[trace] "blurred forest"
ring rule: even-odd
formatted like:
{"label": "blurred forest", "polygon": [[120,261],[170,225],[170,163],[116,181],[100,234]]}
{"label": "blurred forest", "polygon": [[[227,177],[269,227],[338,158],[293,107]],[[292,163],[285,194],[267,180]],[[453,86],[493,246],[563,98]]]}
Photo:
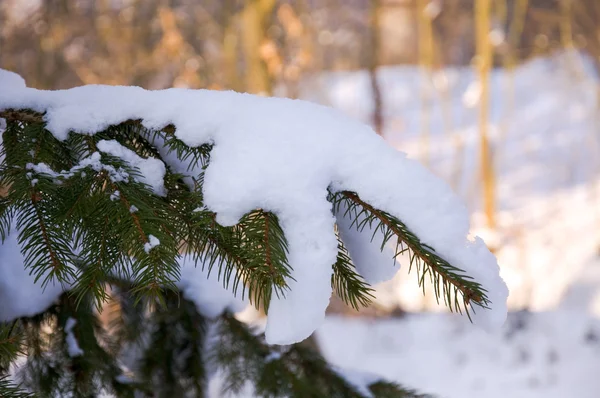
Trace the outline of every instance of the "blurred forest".
{"label": "blurred forest", "polygon": [[271,94],[276,87],[282,87],[286,96],[294,96],[303,75],[326,70],[373,69],[381,65],[416,64],[435,69],[450,65],[467,65],[474,61],[478,44],[487,29],[479,23],[489,24],[488,34],[494,65],[511,66],[529,58],[567,47],[582,49],[598,58],[600,54],[600,2],[593,0],[237,0],[0,0],[0,68],[18,71],[33,88],[56,89],[96,83],[140,86],[151,89],[179,87],[225,89]]}
{"label": "blurred forest", "polygon": [[[385,113],[387,84],[378,71],[393,66],[416,67],[427,82],[440,86],[437,71],[471,69],[479,85],[474,118],[478,139],[475,151],[479,160],[470,195],[478,198],[483,221],[479,223],[489,230],[504,229],[514,240],[489,239],[493,251],[505,244],[521,253],[527,245],[522,237],[526,222],[508,228],[499,216],[498,149],[491,136],[492,88],[489,83],[495,70],[512,71],[531,60],[559,53],[584,55],[596,74],[600,65],[600,1],[596,0],[96,0],[0,0],[0,68],[15,71],[24,77],[28,86],[43,89],[63,89],[85,84],[135,85],[150,89],[173,87],[229,89],[267,95],[305,98],[311,80],[322,75],[363,71],[368,75],[369,116],[365,119],[381,134],[390,130],[401,135],[407,133],[406,125],[385,126],[394,118]],[[419,159],[441,175],[460,161],[450,160],[436,169],[430,162],[433,108],[423,105],[413,112],[420,121],[418,129]],[[423,84],[411,94],[410,103],[426,104],[430,97],[429,84]],[[450,140],[457,160],[463,156],[466,139],[458,133]],[[520,307],[528,307],[531,287],[526,283],[521,287],[523,299],[516,299]],[[506,261],[524,269],[529,258],[519,253]],[[596,129],[593,136],[583,146],[598,146],[600,137]],[[596,178],[588,184],[596,199],[600,198],[600,187],[595,189]],[[508,112],[497,128],[505,130],[511,116]],[[548,213],[539,219],[555,219],[556,214]],[[525,95],[512,87],[512,96]],[[567,156],[574,158],[580,156],[571,151]],[[454,174],[462,176],[465,166]],[[521,272],[529,278],[533,271]],[[454,101],[448,93],[447,102]],[[548,159],[556,164],[560,159]]]}

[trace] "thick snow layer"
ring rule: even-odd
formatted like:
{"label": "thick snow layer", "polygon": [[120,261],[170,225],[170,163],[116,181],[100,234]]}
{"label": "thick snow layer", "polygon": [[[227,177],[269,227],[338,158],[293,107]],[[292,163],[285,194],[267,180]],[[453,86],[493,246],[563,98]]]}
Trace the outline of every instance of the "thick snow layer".
{"label": "thick snow layer", "polygon": [[219,280],[216,271],[209,274],[207,266],[203,269],[202,264],[196,262],[191,258],[186,256],[180,261],[181,273],[180,281],[176,285],[183,293],[186,298],[194,302],[199,312],[204,316],[210,318],[214,318],[220,315],[225,311],[236,312],[242,311],[248,304],[239,297],[235,297],[232,292],[224,288],[223,282]]}
{"label": "thick snow layer", "polygon": [[30,274],[24,266],[24,258],[21,252],[16,233],[10,233],[0,247],[0,322],[9,321],[19,317],[32,316],[43,311],[54,303],[63,291],[62,286],[56,281],[50,280],[43,290],[40,282],[35,283],[35,276]]}
{"label": "thick snow layer", "polygon": [[5,70],[0,70],[0,86],[2,89],[7,91],[25,89],[26,87],[26,83],[24,79],[19,75],[13,72]]}
{"label": "thick snow layer", "polygon": [[326,199],[328,187],[358,192],[363,200],[403,220],[410,229],[448,261],[462,269],[487,289],[492,309],[477,311],[475,321],[486,327],[497,327],[505,321],[508,290],[499,275],[499,265],[480,239],[468,240],[469,218],[465,207],[449,187],[419,164],[386,144],[372,129],[345,116],[339,111],[304,101],[261,97],[233,92],[175,89],[148,91],[135,87],[85,86],[63,91],[42,91],[16,85],[0,92],[0,109],[25,108],[46,112],[47,128],[59,139],[65,139],[69,131],[90,134],[129,119],[140,119],[147,128],[160,128],[172,123],[177,127],[176,136],[191,147],[212,142],[211,162],[205,172],[203,192],[206,206],[217,213],[217,222],[223,225],[235,225],[242,215],[258,207],[276,212],[289,243],[289,260],[293,269],[286,297],[273,298],[270,304],[266,335],[269,343],[288,344],[307,338],[323,320],[331,293],[330,279],[337,249],[331,205]]}

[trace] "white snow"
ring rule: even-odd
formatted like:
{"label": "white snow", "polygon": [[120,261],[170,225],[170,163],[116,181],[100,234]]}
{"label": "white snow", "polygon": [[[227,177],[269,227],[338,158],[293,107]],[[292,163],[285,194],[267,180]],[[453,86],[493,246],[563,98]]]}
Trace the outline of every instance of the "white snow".
{"label": "white snow", "polygon": [[16,73],[9,71],[5,70],[1,70],[0,75],[0,87],[7,91],[26,89],[26,82],[21,76]]}
{"label": "white snow", "polygon": [[357,391],[363,395],[364,397],[369,398],[373,396],[368,386],[372,384],[382,380],[381,376],[372,373],[361,371],[357,371],[353,369],[338,366],[333,369],[341,376],[345,379],[347,383],[354,387]]}
{"label": "white snow", "polygon": [[144,159],[131,150],[124,147],[115,140],[102,140],[97,143],[98,150],[120,158],[131,166],[138,169],[141,174],[140,182],[144,183],[150,186],[155,194],[162,196],[166,195],[164,184],[164,178],[166,171],[164,163],[160,159],[150,158]]}
{"label": "white snow", "polygon": [[269,363],[273,361],[279,360],[281,357],[281,353],[276,351],[272,351],[264,358],[265,363]]}
{"label": "white snow", "polygon": [[26,166],[27,170],[31,170],[36,173],[45,175],[55,179],[55,183],[59,184],[61,179],[68,179],[73,177],[78,172],[87,167],[91,167],[93,170],[98,171],[102,170],[107,171],[112,182],[127,182],[129,178],[129,174],[121,168],[116,169],[112,166],[103,164],[101,161],[101,156],[99,152],[94,152],[89,157],[85,158],[78,164],[67,171],[64,170],[59,172],[51,169],[47,164],[43,163],[34,164],[29,162]]}
{"label": "white snow", "polygon": [[144,245],[144,249],[146,253],[149,253],[152,249],[160,244],[160,240],[153,235],[149,234],[151,235],[148,235],[148,243],[147,241]]}
{"label": "white snow", "polygon": [[180,280],[176,285],[183,293],[186,298],[194,302],[200,314],[209,318],[214,318],[220,315],[225,311],[236,312],[242,311],[247,306],[247,302],[243,301],[240,297],[235,297],[232,292],[224,288],[223,281],[218,280],[218,272],[212,272],[209,276],[208,267],[203,267],[202,263],[196,264],[194,260],[186,255],[180,262]]}
{"label": "white snow", "polygon": [[66,322],[64,328],[66,335],[66,339],[68,355],[72,358],[80,356],[84,354],[84,351],[80,347],[76,338],[73,332],[73,328],[77,323],[75,319],[71,317],[69,317]]}
{"label": "white snow", "polygon": [[[160,128],[172,123],[177,127],[176,136],[191,147],[213,142],[211,161],[205,173],[203,191],[206,206],[217,213],[217,223],[234,226],[242,215],[258,207],[277,213],[289,243],[289,261],[293,269],[286,297],[273,298],[270,304],[266,335],[269,343],[288,344],[307,338],[323,320],[331,293],[330,279],[337,249],[331,205],[326,199],[327,189],[355,191],[370,204],[399,218],[427,244],[446,260],[462,269],[485,288],[492,303],[490,310],[478,310],[474,321],[492,329],[505,321],[508,290],[499,275],[498,263],[480,239],[468,240],[469,218],[465,207],[448,186],[418,163],[388,145],[367,126],[349,118],[339,111],[305,101],[271,98],[221,91],[171,89],[159,91],[147,91],[137,87],[114,87],[93,85],[60,91],[45,91],[17,86],[0,92],[0,109],[27,108],[46,112],[47,128],[59,139],[65,139],[69,131],[90,134],[129,119],[140,119],[147,128]],[[176,162],[165,159],[169,166]]]}
{"label": "white snow", "polygon": [[[562,398],[567,397],[596,398],[600,389],[600,380],[597,375],[600,364],[600,321],[580,311],[560,311],[543,313],[512,313],[502,331],[489,334],[465,324],[450,314],[424,314],[410,315],[405,318],[382,320],[330,317],[317,332],[317,340],[325,357],[334,364],[377,375],[381,378],[397,382],[420,392],[446,398],[478,397],[483,398]],[[350,379],[361,380],[348,375]]]}
{"label": "white snow", "polygon": [[43,290],[40,282],[35,283],[35,275],[31,275],[24,267],[24,258],[21,252],[16,233],[12,232],[8,234],[5,241],[0,244],[0,322],[7,322],[19,317],[32,316],[43,311],[54,303],[63,291],[62,286],[56,281],[51,279]]}
{"label": "white snow", "polygon": [[120,374],[115,377],[115,381],[116,381],[121,384],[131,384],[135,382],[132,378],[124,374]]}

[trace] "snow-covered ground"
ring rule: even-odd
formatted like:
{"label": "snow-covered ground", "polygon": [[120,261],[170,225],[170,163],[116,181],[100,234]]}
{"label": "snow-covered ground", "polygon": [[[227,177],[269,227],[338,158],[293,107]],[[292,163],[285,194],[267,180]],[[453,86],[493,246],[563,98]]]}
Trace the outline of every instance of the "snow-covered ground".
{"label": "snow-covered ground", "polygon": [[349,319],[330,317],[317,335],[325,356],[336,365],[374,373],[443,398],[564,398],[568,397],[593,398],[600,396],[600,320],[574,311],[557,311],[553,312],[511,314],[505,328],[501,333],[489,334],[467,324],[457,317],[447,314],[414,314],[401,319]]}

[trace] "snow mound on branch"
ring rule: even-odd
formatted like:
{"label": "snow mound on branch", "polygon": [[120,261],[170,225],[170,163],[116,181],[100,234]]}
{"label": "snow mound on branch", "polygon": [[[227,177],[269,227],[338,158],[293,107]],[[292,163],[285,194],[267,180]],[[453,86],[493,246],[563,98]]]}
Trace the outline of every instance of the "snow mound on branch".
{"label": "snow mound on branch", "polygon": [[22,89],[26,88],[26,82],[21,76],[16,73],[9,71],[0,69],[0,86],[4,90],[8,91],[11,90],[15,90]]}
{"label": "snow mound on branch", "polygon": [[[47,128],[59,139],[64,140],[70,131],[91,134],[129,119],[140,119],[146,128],[161,128],[169,124],[176,125],[176,137],[193,148],[208,142],[214,144],[210,164],[205,171],[203,192],[206,206],[217,214],[217,222],[223,225],[235,225],[242,215],[258,207],[277,214],[289,244],[289,262],[293,269],[286,297],[275,297],[271,300],[266,329],[267,342],[274,344],[290,344],[308,337],[323,320],[331,293],[332,264],[336,261],[337,249],[331,205],[327,200],[328,187],[357,192],[364,201],[400,219],[426,244],[434,248],[439,255],[462,269],[485,288],[492,303],[490,310],[478,310],[473,319],[485,327],[496,328],[505,321],[508,290],[500,277],[497,261],[481,240],[468,241],[469,218],[465,207],[447,185],[420,165],[388,145],[370,128],[333,109],[304,101],[261,97],[233,92],[175,89],[148,91],[138,87],[116,87],[92,85],[59,91],[45,91],[17,86],[0,90],[0,109],[27,108],[46,113]],[[164,159],[172,168],[180,168],[177,158]]]}

